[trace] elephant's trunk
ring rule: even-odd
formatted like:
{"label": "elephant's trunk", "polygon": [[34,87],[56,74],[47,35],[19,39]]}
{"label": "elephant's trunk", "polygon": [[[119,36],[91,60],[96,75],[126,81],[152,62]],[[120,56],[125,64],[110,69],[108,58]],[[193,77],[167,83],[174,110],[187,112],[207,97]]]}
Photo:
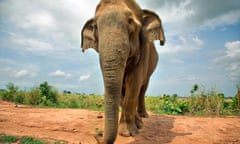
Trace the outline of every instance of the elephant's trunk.
{"label": "elephant's trunk", "polygon": [[[126,46],[125,42],[120,43],[119,41],[119,37],[122,37],[121,36],[113,34],[108,33],[108,40],[102,43],[100,41],[100,60],[103,77],[104,81],[105,91],[105,131],[104,140],[106,144],[113,144],[116,138],[118,131],[118,113],[121,94],[122,88],[123,78],[126,64],[128,53],[128,48],[123,46]],[[118,41],[115,40],[115,38],[118,39]]]}

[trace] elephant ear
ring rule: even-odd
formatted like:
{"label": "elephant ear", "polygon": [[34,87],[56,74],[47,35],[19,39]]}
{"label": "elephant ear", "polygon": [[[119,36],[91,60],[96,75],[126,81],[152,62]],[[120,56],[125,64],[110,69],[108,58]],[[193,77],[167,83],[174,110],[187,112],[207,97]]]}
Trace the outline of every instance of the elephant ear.
{"label": "elephant ear", "polygon": [[97,52],[98,50],[97,46],[98,48],[97,33],[97,27],[95,23],[94,19],[91,19],[87,21],[84,26],[81,33],[81,46],[83,53],[86,49],[90,48],[94,48]]}
{"label": "elephant ear", "polygon": [[142,23],[142,30],[144,37],[145,37],[149,40],[148,41],[160,40],[160,45],[164,45],[165,41],[165,37],[162,25],[161,20],[158,15],[151,11],[147,10],[143,10]]}

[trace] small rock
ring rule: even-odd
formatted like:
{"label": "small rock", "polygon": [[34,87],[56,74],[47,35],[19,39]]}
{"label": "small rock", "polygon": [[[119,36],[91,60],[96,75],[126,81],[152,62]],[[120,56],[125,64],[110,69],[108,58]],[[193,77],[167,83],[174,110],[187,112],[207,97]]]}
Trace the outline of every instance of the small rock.
{"label": "small rock", "polygon": [[104,117],[102,115],[98,115],[97,118],[100,119]]}
{"label": "small rock", "polygon": [[74,129],[73,130],[74,133],[78,132],[78,130]]}

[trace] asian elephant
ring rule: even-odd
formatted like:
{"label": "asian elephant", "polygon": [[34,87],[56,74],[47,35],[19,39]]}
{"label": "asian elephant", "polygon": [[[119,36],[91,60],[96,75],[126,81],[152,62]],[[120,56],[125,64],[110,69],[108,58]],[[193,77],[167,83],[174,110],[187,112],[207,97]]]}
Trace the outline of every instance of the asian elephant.
{"label": "asian elephant", "polygon": [[[165,41],[165,38],[161,21],[157,14],[151,11],[141,9],[137,3],[133,0],[101,0],[96,8],[95,15],[92,19],[88,20],[83,27],[81,34],[82,41],[81,46],[83,51],[89,48],[94,48],[99,54],[99,58],[104,82],[105,100],[105,128],[104,141],[108,144],[112,144],[115,140],[118,133],[123,136],[133,136],[137,134],[138,129],[142,127],[142,122],[141,117],[147,117],[148,115],[146,111],[144,97],[150,77],[157,65],[158,57],[153,41],[156,40],[160,40],[160,45],[164,45]],[[121,104],[122,110],[119,126],[118,125],[119,107]]]}

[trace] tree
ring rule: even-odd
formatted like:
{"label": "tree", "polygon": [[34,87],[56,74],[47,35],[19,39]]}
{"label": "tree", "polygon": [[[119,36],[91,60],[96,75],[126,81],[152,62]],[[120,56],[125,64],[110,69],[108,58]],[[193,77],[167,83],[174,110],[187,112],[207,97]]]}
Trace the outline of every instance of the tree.
{"label": "tree", "polygon": [[65,90],[64,89],[63,94],[71,94],[71,91]]}
{"label": "tree", "polygon": [[18,86],[16,86],[12,83],[11,82],[6,85],[8,91],[14,93],[16,93],[18,90],[19,89]]}
{"label": "tree", "polygon": [[46,81],[42,83],[41,83],[39,87],[41,94],[41,96],[44,102],[42,103],[47,103],[45,102],[49,101],[53,103],[56,103],[57,101],[57,94],[56,90],[54,90]]}
{"label": "tree", "polygon": [[51,88],[46,81],[42,83],[41,83],[39,87],[40,91],[41,91],[41,95],[44,96],[46,96],[47,97],[49,93]]}
{"label": "tree", "polygon": [[19,88],[12,83],[11,82],[6,85],[7,91],[4,93],[3,98],[5,100],[9,101],[13,101],[16,95],[16,93],[17,93]]}
{"label": "tree", "polygon": [[192,96],[195,92],[197,92],[199,88],[198,84],[194,84],[190,92],[191,92]]}

